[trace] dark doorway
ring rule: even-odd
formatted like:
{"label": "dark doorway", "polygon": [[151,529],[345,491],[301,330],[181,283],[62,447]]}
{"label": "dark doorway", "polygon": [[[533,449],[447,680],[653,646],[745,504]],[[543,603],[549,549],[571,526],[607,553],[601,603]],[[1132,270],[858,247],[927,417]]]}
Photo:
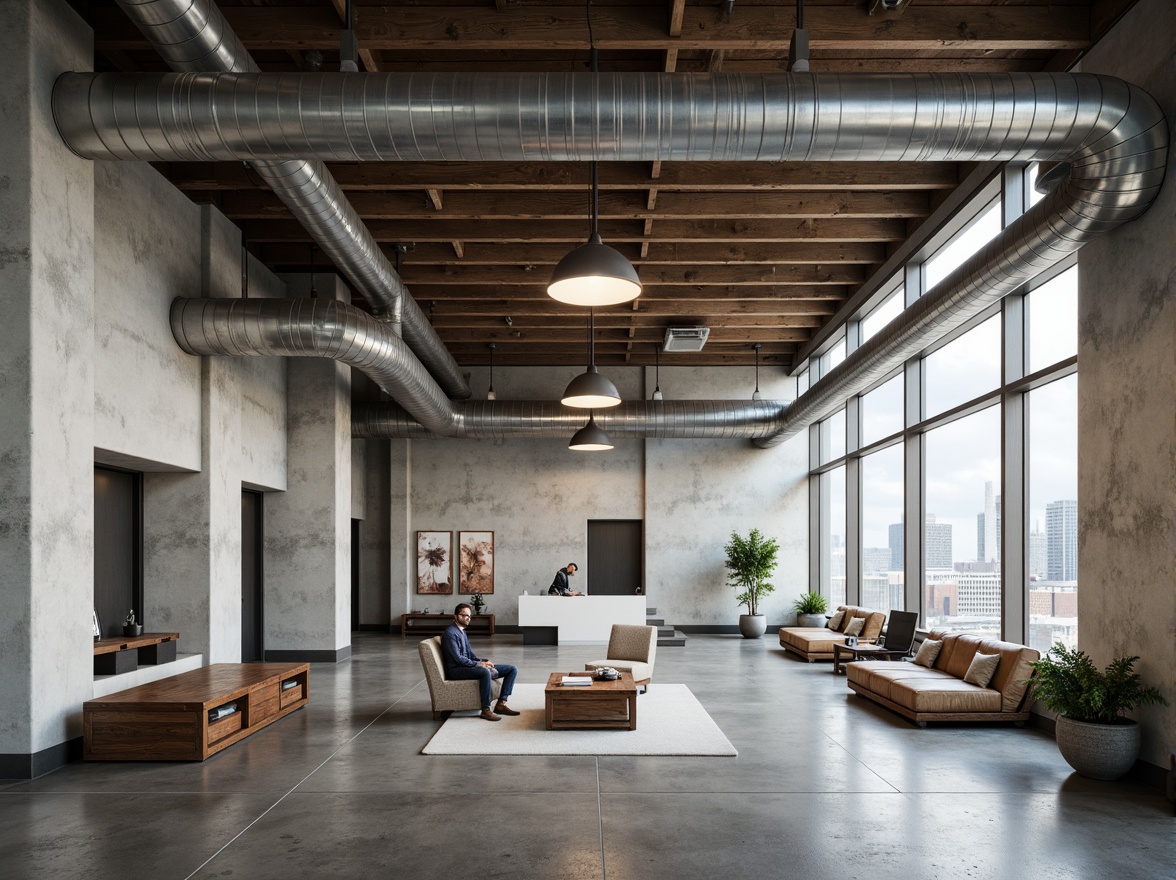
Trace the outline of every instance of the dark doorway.
{"label": "dark doorway", "polygon": [[263,659],[263,522],[263,495],[259,491],[242,490],[241,527],[241,662],[257,661]]}
{"label": "dark doorway", "polygon": [[142,479],[140,474],[95,466],[94,477],[94,608],[98,615],[103,637],[122,636],[122,623],[130,610],[134,610],[137,622],[142,623],[147,617],[142,594]]}
{"label": "dark doorway", "polygon": [[633,595],[643,593],[642,574],[643,523],[639,520],[588,520],[588,594],[593,595]]}
{"label": "dark doorway", "polygon": [[351,525],[351,632],[359,631],[361,627],[360,618],[360,558],[361,520],[352,519]]}

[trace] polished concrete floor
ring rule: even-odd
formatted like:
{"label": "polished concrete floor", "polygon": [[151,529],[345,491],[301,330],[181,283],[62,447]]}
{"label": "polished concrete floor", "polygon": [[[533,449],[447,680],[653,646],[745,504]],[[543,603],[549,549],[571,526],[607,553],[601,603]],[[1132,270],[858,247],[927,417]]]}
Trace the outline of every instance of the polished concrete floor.
{"label": "polished concrete floor", "polygon": [[[0,784],[0,878],[21,878],[490,878],[600,878],[630,880],[705,878],[1030,878],[1176,878],[1176,819],[1162,792],[1131,783],[1094,782],[1071,774],[1048,735],[1033,729],[993,726],[932,726],[924,731],[852,694],[826,664],[809,665],[785,656],[774,641],[703,635],[659,652],[654,682],[685,682],[739,750],[739,758],[427,757],[418,752],[436,729],[413,639],[357,634],[351,661],[312,667],[311,705],[202,764],[75,764],[36,780]],[[518,635],[475,640],[492,657],[521,666],[521,681],[544,682],[550,670],[577,668],[600,652],[599,647],[524,647]]]}

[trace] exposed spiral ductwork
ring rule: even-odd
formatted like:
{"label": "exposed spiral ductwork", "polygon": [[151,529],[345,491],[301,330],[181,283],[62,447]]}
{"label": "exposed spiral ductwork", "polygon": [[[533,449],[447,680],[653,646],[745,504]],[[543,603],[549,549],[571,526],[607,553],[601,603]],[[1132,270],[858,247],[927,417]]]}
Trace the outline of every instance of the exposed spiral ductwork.
{"label": "exposed spiral ductwork", "polygon": [[[182,350],[195,355],[260,356],[276,355],[332,358],[364,372],[405,407],[371,406],[359,409],[353,417],[353,437],[423,437],[433,435],[472,439],[496,439],[512,436],[535,438],[565,438],[583,426],[584,412],[571,410],[557,401],[450,401],[390,328],[354,307],[333,300],[175,299],[171,309],[171,327]],[[714,401],[630,402],[596,415],[597,423],[616,436],[683,439],[768,437],[779,430],[785,405],[770,401]]]}
{"label": "exposed spiral ductwork", "polygon": [[[1167,125],[1156,103],[1144,91],[1114,78],[1083,74],[905,75],[448,74],[286,75],[244,74],[66,74],[54,90],[54,108],[63,136],[74,151],[91,158],[169,160],[281,159],[296,154],[336,160],[633,160],[976,161],[1009,160],[1063,162],[1069,167],[1054,192],[792,404],[775,430],[755,442],[770,446],[835,410],[847,396],[862,390],[922,348],[1092,239],[1146,211],[1161,187],[1168,149]],[[428,429],[442,434],[417,413],[429,404],[431,389],[407,384],[393,396]],[[520,433],[546,437],[553,427],[545,422]],[[503,407],[486,418],[512,418]],[[705,422],[706,402],[691,417]],[[751,414],[756,403],[740,403]]]}
{"label": "exposed spiral ductwork", "polygon": [[[373,312],[405,338],[416,355],[452,397],[467,397],[471,394],[459,367],[444,346],[342,190],[320,159],[304,160],[310,153],[288,156],[284,161],[258,157],[250,162],[253,168],[373,307]],[[118,0],[119,5],[175,71],[256,73],[259,69],[212,0]]]}

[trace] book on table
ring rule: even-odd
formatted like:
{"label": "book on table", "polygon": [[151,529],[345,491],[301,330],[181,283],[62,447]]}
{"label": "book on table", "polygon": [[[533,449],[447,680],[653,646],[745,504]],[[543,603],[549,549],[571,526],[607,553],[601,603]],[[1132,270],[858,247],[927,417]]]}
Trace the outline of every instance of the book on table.
{"label": "book on table", "polygon": [[591,676],[578,676],[564,675],[561,680],[561,686],[590,686],[592,682]]}

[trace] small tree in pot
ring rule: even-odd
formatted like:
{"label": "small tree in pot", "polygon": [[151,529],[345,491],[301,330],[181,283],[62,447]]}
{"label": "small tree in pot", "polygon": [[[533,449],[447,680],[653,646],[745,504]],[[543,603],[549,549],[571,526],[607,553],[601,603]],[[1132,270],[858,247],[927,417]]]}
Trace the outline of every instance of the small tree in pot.
{"label": "small tree in pot", "polygon": [[736,597],[736,602],[747,606],[748,613],[740,616],[740,630],[744,638],[760,638],[766,630],[766,617],[759,613],[759,600],[774,591],[774,585],[767,580],[777,566],[778,542],[773,538],[765,538],[758,529],[752,529],[746,538],[734,532],[725,548],[726,556],[726,566],[730,575],[727,584],[741,591]]}
{"label": "small tree in pot", "polygon": [[825,626],[825,616],[827,605],[825,597],[815,592],[807,592],[794,601],[793,607],[797,615],[797,626],[820,627]]}
{"label": "small tree in pot", "polygon": [[1134,766],[1140,747],[1140,730],[1137,723],[1121,714],[1142,705],[1167,705],[1167,701],[1155,687],[1143,687],[1141,677],[1132,670],[1139,656],[1116,658],[1101,673],[1084,652],[1068,648],[1060,642],[1054,645],[1043,658],[1030,664],[1036,672],[1034,697],[1058,715],[1055,731],[1056,740],[1063,758],[1080,774],[1091,778],[1110,780],[1119,778]]}

